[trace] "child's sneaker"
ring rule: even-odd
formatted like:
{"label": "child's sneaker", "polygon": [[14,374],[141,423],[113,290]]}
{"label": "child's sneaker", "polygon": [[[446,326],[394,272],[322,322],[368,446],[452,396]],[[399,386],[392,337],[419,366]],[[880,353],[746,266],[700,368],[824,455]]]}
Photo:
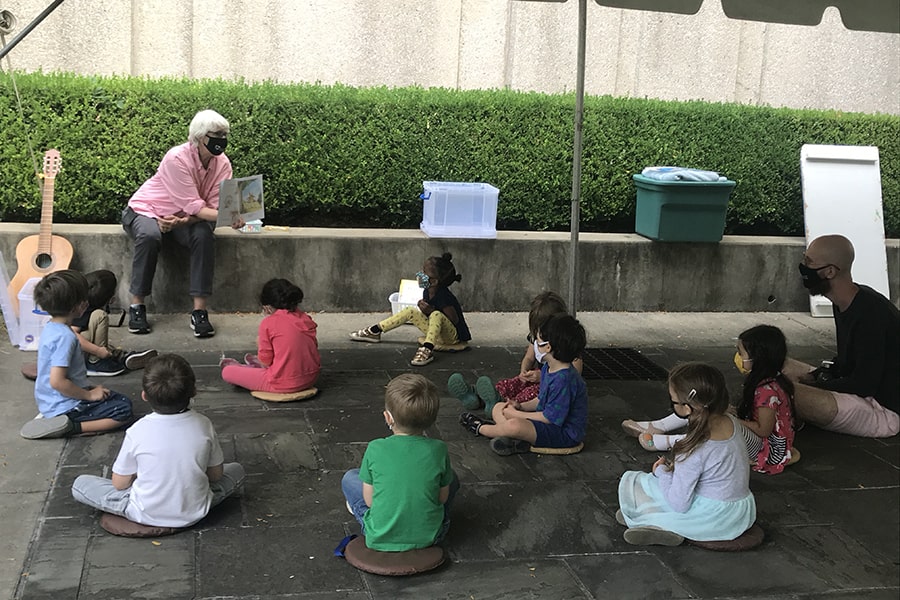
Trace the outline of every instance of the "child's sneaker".
{"label": "child's sneaker", "polygon": [[244,356],[244,363],[248,366],[256,368],[264,368],[264,366],[259,360],[257,355],[252,353],[246,353]]}
{"label": "child's sneaker", "polygon": [[531,445],[528,441],[507,437],[499,437],[491,440],[490,447],[495,453],[501,456],[508,456],[514,454],[530,452]]}
{"label": "child's sneaker", "polygon": [[454,373],[448,378],[447,387],[448,391],[461,402],[463,407],[468,410],[478,410],[483,404],[476,394],[472,386],[467,384],[462,374],[458,373]]}
{"label": "child's sneaker", "polygon": [[102,377],[115,376],[124,373],[126,370],[125,365],[111,357],[97,360],[96,362],[86,361],[87,376],[92,377]]}
{"label": "child's sneaker", "polygon": [[470,412],[465,412],[460,415],[459,423],[469,431],[475,435],[479,435],[479,428],[485,424],[493,424],[493,422],[482,419]]}
{"label": "child's sneaker", "polygon": [[370,327],[369,327],[350,333],[351,340],[356,341],[375,343],[379,343],[381,340],[381,334],[372,332]]}
{"label": "child's sneaker", "polygon": [[129,332],[137,334],[147,334],[151,331],[146,314],[146,308],[144,304],[141,304],[129,307],[129,321],[128,328]]}
{"label": "child's sneaker", "polygon": [[633,545],[651,545],[678,546],[684,541],[684,537],[674,532],[647,526],[640,526],[627,529],[623,536],[626,542]]}
{"label": "child's sneaker", "polygon": [[500,396],[490,378],[486,376],[482,376],[477,379],[475,386],[475,391],[479,399],[483,402],[486,415],[492,415],[492,411],[495,404],[501,400]]}
{"label": "child's sneaker", "polygon": [[60,415],[47,419],[38,416],[41,418],[37,417],[28,422],[21,428],[20,433],[21,437],[28,439],[43,439],[63,437],[75,429],[73,422],[65,415]]}
{"label": "child's sneaker", "polygon": [[142,351],[136,351],[126,352],[119,349],[114,349],[112,356],[121,363],[129,370],[139,370],[144,368],[149,361],[158,355],[157,350],[153,349]]}
{"label": "child's sneaker", "polygon": [[660,430],[655,427],[648,421],[636,421],[629,419],[623,421],[621,425],[624,432],[633,437],[638,437],[642,434],[660,434],[665,432]]}
{"label": "child's sneaker", "polygon": [[434,360],[434,351],[431,349],[424,346],[420,346],[410,363],[411,366],[424,366],[430,363]]}

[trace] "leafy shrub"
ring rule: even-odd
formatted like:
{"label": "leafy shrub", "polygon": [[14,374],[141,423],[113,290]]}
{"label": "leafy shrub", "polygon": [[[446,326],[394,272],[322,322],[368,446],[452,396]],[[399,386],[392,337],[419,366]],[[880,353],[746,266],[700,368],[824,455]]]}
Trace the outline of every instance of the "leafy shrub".
{"label": "leafy shrub", "polygon": [[[340,86],[78,76],[69,74],[18,73],[16,79],[24,105],[24,120],[20,117],[8,72],[0,77],[0,220],[38,222],[41,202],[29,155],[29,137],[39,165],[43,150],[56,146],[63,155],[63,169],[56,181],[55,221],[114,223],[131,194],[154,172],[167,149],[186,140],[188,123],[198,109],[214,108],[230,119],[233,128],[228,151],[237,176],[264,174],[267,224],[316,226],[414,228],[421,219],[422,180],[487,181],[501,189],[497,226],[502,229],[565,230],[569,228],[574,100],[572,95],[409,88],[355,88]],[[585,99],[581,230],[586,231],[632,231],[635,197],[631,175],[650,165],[677,165],[718,171],[737,182],[728,211],[728,233],[803,234],[799,155],[803,143],[879,146],[886,231],[890,237],[900,236],[900,117],[696,102],[676,102],[591,96]]]}

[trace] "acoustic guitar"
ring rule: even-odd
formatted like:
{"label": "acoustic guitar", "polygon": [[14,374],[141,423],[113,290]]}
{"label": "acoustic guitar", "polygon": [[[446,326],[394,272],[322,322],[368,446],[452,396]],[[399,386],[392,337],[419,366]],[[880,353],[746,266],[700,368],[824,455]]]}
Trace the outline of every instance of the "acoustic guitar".
{"label": "acoustic guitar", "polygon": [[73,256],[73,248],[70,242],[63,237],[52,234],[53,204],[55,178],[61,167],[61,158],[58,150],[50,149],[45,152],[43,164],[43,182],[40,230],[39,234],[25,237],[18,244],[16,249],[17,271],[8,287],[9,295],[16,313],[18,313],[18,294],[30,278],[43,276],[52,272],[67,269]]}

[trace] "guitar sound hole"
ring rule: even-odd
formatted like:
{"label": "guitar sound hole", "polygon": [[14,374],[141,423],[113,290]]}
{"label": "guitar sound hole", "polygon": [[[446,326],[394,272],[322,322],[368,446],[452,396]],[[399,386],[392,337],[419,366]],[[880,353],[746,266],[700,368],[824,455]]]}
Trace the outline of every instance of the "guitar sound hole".
{"label": "guitar sound hole", "polygon": [[50,267],[53,263],[53,258],[50,254],[42,253],[37,256],[35,262],[37,266],[41,269],[46,269]]}

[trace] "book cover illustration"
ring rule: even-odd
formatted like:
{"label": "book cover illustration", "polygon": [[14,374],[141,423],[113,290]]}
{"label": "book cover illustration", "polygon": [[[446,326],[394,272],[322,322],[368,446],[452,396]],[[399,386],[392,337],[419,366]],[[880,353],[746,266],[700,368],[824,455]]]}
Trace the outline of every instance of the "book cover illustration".
{"label": "book cover illustration", "polygon": [[264,216],[263,189],[263,179],[261,174],[247,177],[223,180],[220,184],[219,203],[217,226],[224,226],[231,227],[233,223],[242,218],[245,223],[256,220],[262,220]]}

